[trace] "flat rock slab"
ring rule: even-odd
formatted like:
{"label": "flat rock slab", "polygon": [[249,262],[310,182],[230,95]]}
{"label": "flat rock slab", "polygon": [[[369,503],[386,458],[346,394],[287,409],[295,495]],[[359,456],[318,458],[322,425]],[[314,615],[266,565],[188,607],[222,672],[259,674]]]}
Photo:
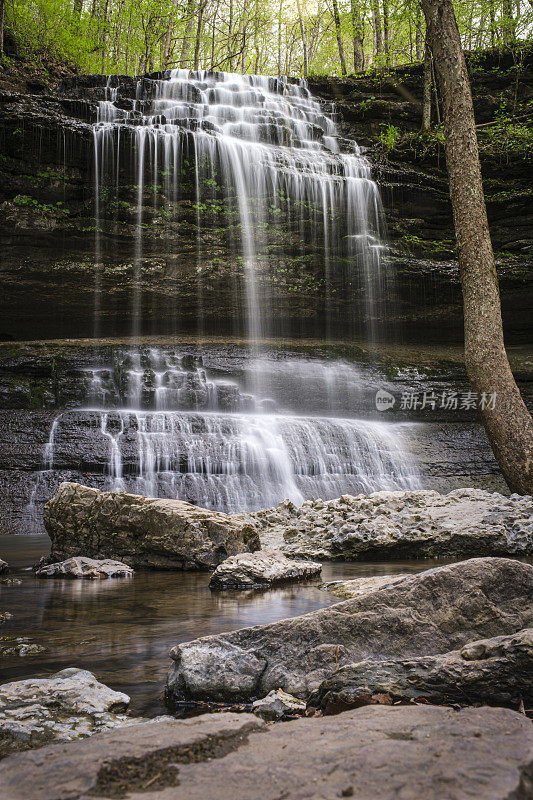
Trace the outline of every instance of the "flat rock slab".
{"label": "flat rock slab", "polygon": [[533,555],[533,499],[516,495],[508,497],[478,489],[459,489],[444,495],[434,491],[382,491],[367,495],[346,495],[331,501],[306,501],[300,508],[286,500],[276,508],[249,514],[235,515],[240,519],[246,519],[258,529],[263,545],[280,549],[288,555],[309,558],[339,558],[346,559],[444,557],[467,558],[480,556]]}
{"label": "flat rock slab", "polygon": [[211,577],[209,585],[211,589],[239,589],[267,587],[276,584],[309,579],[320,574],[322,568],[321,564],[301,560],[297,561],[288,559],[283,553],[269,549],[265,549],[252,553],[242,553],[228,558],[217,567]]}
{"label": "flat rock slab", "polygon": [[0,782],[3,800],[86,800],[126,796],[131,800],[230,800],[237,798],[260,800],[355,797],[359,800],[444,800],[454,800],[526,798],[531,796],[533,763],[533,726],[525,716],[507,709],[473,708],[460,711],[430,706],[394,707],[372,706],[330,717],[305,718],[269,727],[250,714],[208,714],[191,720],[145,723],[99,735],[86,740],[15,755],[0,763]]}
{"label": "flat rock slab", "polygon": [[98,560],[80,556],[70,558],[64,561],[54,563],[42,566],[35,570],[35,575],[39,577],[57,577],[103,579],[117,577],[131,577],[134,572],[132,568],[121,562],[110,559]]}
{"label": "flat rock slab", "polygon": [[127,710],[130,700],[126,694],[114,691],[98,681],[91,672],[75,668],[67,668],[47,678],[21,680],[0,685],[0,756],[22,749],[38,747],[54,741],[65,741],[85,737],[104,730],[131,723],[131,719],[120,712]]}
{"label": "flat rock slab", "polygon": [[395,575],[369,576],[348,580],[340,580],[330,581],[322,584],[318,587],[333,595],[342,599],[349,599],[367,594],[369,590],[374,590],[384,588],[388,588],[408,577],[409,573],[401,573]]}
{"label": "flat rock slab", "polygon": [[461,649],[441,654],[416,658],[387,660],[371,659],[341,668],[325,680],[309,700],[309,706],[320,708],[326,712],[374,703],[376,695],[390,695],[390,701],[400,700],[409,701],[423,698],[432,703],[469,705],[477,703],[518,709],[522,701],[528,709],[533,699],[533,629],[527,629],[510,636],[501,636],[470,643]]}
{"label": "flat rock slab", "polygon": [[104,492],[74,483],[62,483],[56,494],[46,505],[44,511],[44,523],[52,542],[51,560],[61,561],[78,555],[98,559],[117,559],[135,568],[172,569],[213,569],[229,556],[245,551],[259,549],[258,535],[249,525],[220,512],[211,511],[177,500],[147,498],[123,492]]}
{"label": "flat rock slab", "polygon": [[492,558],[470,560],[430,570],[403,579],[392,586],[369,591],[363,595],[305,615],[270,624],[202,638],[175,646],[171,652],[173,663],[168,674],[166,699],[171,708],[183,700],[246,701],[262,697],[278,688],[303,699],[338,667],[372,658],[409,658],[454,650],[478,639],[511,634],[533,625],[533,566],[516,560]]}

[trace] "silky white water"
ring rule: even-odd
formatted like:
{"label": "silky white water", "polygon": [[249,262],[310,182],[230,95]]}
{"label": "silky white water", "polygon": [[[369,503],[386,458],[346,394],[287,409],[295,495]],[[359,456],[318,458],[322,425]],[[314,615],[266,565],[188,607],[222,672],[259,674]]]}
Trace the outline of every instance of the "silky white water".
{"label": "silky white water", "polygon": [[[134,98],[121,78],[109,77],[94,126],[95,264],[94,336],[101,330],[104,207],[120,208],[122,183],[129,173],[135,208],[132,258],[131,333],[138,346],[114,354],[112,362],[86,368],[81,379],[85,395],[85,410],[66,410],[55,420],[43,458],[43,470],[60,472],[73,435],[86,444],[82,470],[101,487],[188,500],[199,505],[232,512],[270,507],[288,498],[298,505],[308,498],[331,498],[344,494],[416,487],[416,469],[402,437],[402,427],[369,418],[373,394],[383,383],[349,363],[296,356],[269,357],[265,340],[272,335],[278,276],[271,254],[276,245],[303,253],[309,238],[322,259],[325,332],[329,335],[331,306],[342,294],[342,324],[349,337],[357,300],[363,298],[363,326],[369,339],[377,337],[376,305],[382,305],[390,288],[391,268],[384,241],[380,197],[368,162],[355,143],[341,140],[330,109],[311,96],[305,84],[260,76],[174,70],[158,78],[139,78]],[[204,332],[204,294],[208,286],[200,268],[201,233],[214,215],[223,218],[232,256],[225,268],[233,275],[236,297],[242,291],[245,302],[232,313],[243,318],[234,322],[249,340],[245,366],[222,375],[191,353],[140,346],[146,312],[157,316],[157,306],[147,309],[150,277],[146,235],[154,211],[168,220],[181,213],[179,204],[193,211],[194,228],[186,228],[188,239],[195,238],[196,264],[191,280],[196,299],[199,340]],[[180,334],[178,298],[174,334]]]}

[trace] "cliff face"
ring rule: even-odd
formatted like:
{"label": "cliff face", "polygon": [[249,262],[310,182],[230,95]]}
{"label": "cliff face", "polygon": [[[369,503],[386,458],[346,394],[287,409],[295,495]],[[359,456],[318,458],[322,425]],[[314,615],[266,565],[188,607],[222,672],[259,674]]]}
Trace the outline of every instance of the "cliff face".
{"label": "cliff face", "polygon": [[[418,64],[371,75],[365,74],[344,79],[315,77],[308,81],[311,91],[335,104],[342,133],[365,147],[375,169],[387,217],[389,236],[394,249],[402,304],[402,317],[416,337],[421,332],[432,339],[460,338],[461,332],[461,296],[454,250],[454,233],[443,143],[435,136],[420,136],[423,68]],[[529,321],[532,298],[533,238],[533,117],[530,110],[533,93],[533,52],[503,53],[489,52],[467,55],[472,88],[489,222],[498,268],[506,333],[510,341],[528,341]],[[434,93],[432,99],[432,121],[438,120]]]}
{"label": "cliff face", "polygon": [[[24,86],[0,89],[1,208],[0,233],[2,237],[0,313],[2,317],[1,337],[8,340],[92,335],[96,229],[93,175],[93,131],[97,101],[105,97],[105,76],[68,77],[52,86],[26,80]],[[461,335],[460,289],[453,249],[454,236],[442,145],[419,137],[403,138],[398,134],[417,131],[420,119],[421,69],[417,66],[380,74],[341,78],[312,78],[309,89],[327,103],[334,100],[342,134],[367,148],[381,192],[398,274],[396,309],[384,305],[377,316],[399,320],[408,340],[459,340]],[[191,175],[186,175],[178,213],[171,218],[152,208],[149,196],[144,197],[143,264],[143,331],[162,335],[174,331],[177,304],[181,331],[195,331],[199,314],[199,284],[205,331],[224,334],[241,332],[243,315],[242,280],[232,247],[235,222],[219,207],[202,209],[202,227],[198,229]],[[482,155],[491,230],[498,260],[506,332],[511,341],[522,342],[530,327],[533,216],[531,210],[531,152],[526,146],[497,152],[486,148]],[[276,334],[324,334],[323,282],[325,266],[316,242],[307,242],[303,251],[294,244],[301,238],[293,222],[286,220],[277,245],[264,254],[259,271],[274,276],[273,318]],[[120,200],[104,197],[101,202],[101,239],[102,335],[123,335],[130,332],[132,265],[138,204],[134,183],[125,187]],[[477,118],[482,125],[492,122],[502,106],[512,104],[518,117],[533,91],[533,74],[526,56],[518,70],[512,61],[489,56],[471,67]],[[335,303],[333,333],[342,337],[348,299],[339,292]],[[121,78],[126,94],[135,97],[135,80]]]}

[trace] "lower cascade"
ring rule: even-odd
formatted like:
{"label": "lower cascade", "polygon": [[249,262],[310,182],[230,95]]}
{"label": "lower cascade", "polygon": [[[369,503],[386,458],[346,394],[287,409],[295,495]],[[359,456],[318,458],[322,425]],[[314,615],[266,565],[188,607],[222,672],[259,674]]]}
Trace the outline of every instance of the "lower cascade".
{"label": "lower cascade", "polygon": [[[45,469],[61,471],[63,454],[68,453],[73,430],[81,431],[91,440],[91,456],[87,456],[83,472],[101,474],[98,482],[103,488],[129,491],[144,495],[181,499],[204,507],[233,512],[271,507],[288,498],[297,505],[310,498],[330,499],[346,493],[372,492],[381,489],[409,489],[418,486],[417,471],[404,443],[400,425],[346,417],[363,401],[365,378],[354,366],[310,360],[263,364],[263,375],[278,373],[276,386],[271,385],[273,397],[260,399],[234,381],[212,379],[199,359],[153,350],[116,359],[114,367],[87,371],[87,397],[114,406],[110,408],[91,407],[63,412],[55,420],[45,454]],[[311,403],[314,394],[322,414],[303,415],[301,408]],[[257,363],[253,363],[243,382],[253,382]]]}

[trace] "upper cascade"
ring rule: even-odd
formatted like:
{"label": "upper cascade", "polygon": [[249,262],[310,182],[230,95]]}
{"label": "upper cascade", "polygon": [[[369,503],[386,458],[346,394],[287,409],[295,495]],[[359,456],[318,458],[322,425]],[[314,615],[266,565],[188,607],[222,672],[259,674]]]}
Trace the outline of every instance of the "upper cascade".
{"label": "upper cascade", "polygon": [[[228,265],[237,286],[243,283],[242,329],[251,341],[259,342],[274,334],[272,323],[278,280],[273,255],[290,230],[291,246],[300,248],[303,269],[312,250],[320,266],[320,282],[328,319],[332,298],[342,298],[343,309],[341,319],[348,328],[356,300],[364,306],[364,325],[369,338],[375,338],[375,305],[391,294],[386,284],[381,199],[368,162],[354,142],[340,141],[331,106],[314,99],[304,83],[263,76],[174,69],[155,77],[139,77],[133,98],[130,84],[109,76],[94,128],[96,231],[101,229],[99,214],[103,188],[116,195],[120,206],[121,170],[134,168],[132,184],[136,187],[137,235],[133,271],[133,336],[139,335],[146,281],[143,254],[147,208],[164,209],[165,218],[171,220],[181,199],[192,196],[197,214],[197,260],[201,249],[200,231],[209,227],[209,214],[227,222],[224,235],[237,259]],[[198,272],[198,304],[201,317],[204,286]],[[95,311],[98,317],[100,287],[97,274]],[[97,234],[96,263],[100,261],[101,242]]]}

